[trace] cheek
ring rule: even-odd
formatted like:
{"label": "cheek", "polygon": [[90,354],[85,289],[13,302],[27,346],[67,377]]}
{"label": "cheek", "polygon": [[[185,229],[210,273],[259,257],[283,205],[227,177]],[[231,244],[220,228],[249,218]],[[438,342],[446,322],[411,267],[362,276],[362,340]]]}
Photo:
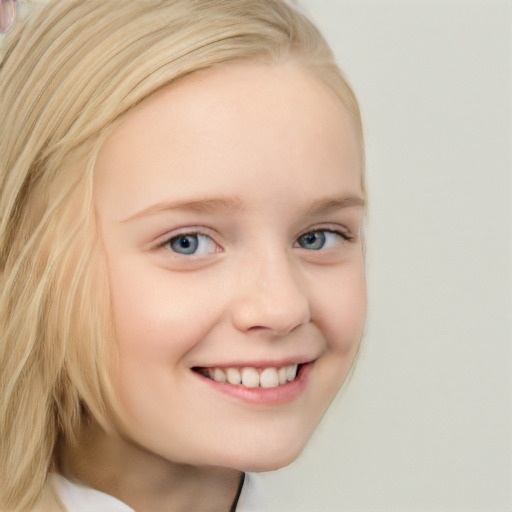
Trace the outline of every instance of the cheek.
{"label": "cheek", "polygon": [[315,312],[315,317],[319,326],[324,333],[330,349],[345,357],[356,352],[363,330],[366,316],[367,302],[366,284],[363,261],[341,268],[337,278],[331,279],[316,302],[318,306]]}
{"label": "cheek", "polygon": [[175,363],[200,341],[206,325],[216,313],[212,305],[207,303],[207,295],[194,287],[190,287],[190,281],[185,274],[176,276],[171,280],[168,272],[164,269],[148,267],[127,259],[116,262],[116,266],[110,265],[109,272],[115,327],[122,362],[133,358],[135,364],[151,359],[164,364]]}
{"label": "cheek", "polygon": [[313,312],[316,325],[323,333],[326,343],[326,352],[317,362],[315,369],[317,393],[320,398],[317,403],[321,409],[325,411],[342,385],[354,361],[363,332],[366,315],[367,302],[366,285],[363,263],[343,267],[324,288],[323,293],[317,295],[317,309]]}

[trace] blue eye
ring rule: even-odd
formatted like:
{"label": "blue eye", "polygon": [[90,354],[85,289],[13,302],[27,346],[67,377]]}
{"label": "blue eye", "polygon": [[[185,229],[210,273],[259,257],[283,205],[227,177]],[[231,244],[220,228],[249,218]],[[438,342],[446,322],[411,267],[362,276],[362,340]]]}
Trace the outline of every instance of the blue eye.
{"label": "blue eye", "polygon": [[339,243],[347,238],[341,233],[325,230],[320,230],[316,231],[311,231],[300,236],[297,241],[297,246],[303,249],[316,251],[336,247]]}
{"label": "blue eye", "polygon": [[311,250],[318,250],[322,248],[325,244],[326,237],[325,232],[321,231],[317,231],[313,232],[307,233],[298,238],[298,244],[301,248]]}
{"label": "blue eye", "polygon": [[171,238],[166,244],[173,252],[183,255],[204,255],[213,253],[217,251],[217,246],[213,240],[209,236],[192,232],[191,234],[181,234]]}

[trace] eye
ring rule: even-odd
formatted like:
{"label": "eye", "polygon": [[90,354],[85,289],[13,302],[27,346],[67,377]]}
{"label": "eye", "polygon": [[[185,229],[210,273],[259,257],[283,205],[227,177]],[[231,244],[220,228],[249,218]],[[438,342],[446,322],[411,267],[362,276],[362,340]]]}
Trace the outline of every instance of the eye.
{"label": "eye", "polygon": [[218,251],[218,246],[209,236],[197,233],[184,233],[168,239],[164,245],[174,252],[181,255],[204,255],[213,253]]}
{"label": "eye", "polygon": [[299,237],[297,241],[297,246],[303,249],[317,251],[323,249],[328,249],[336,247],[343,241],[349,239],[345,233],[326,230],[316,230],[304,234]]}

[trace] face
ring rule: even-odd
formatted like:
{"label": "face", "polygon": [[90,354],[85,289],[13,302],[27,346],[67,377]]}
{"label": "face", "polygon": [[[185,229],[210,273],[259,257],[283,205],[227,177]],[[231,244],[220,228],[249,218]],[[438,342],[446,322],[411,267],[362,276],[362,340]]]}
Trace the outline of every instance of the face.
{"label": "face", "polygon": [[123,416],[123,436],[145,450],[167,460],[186,464],[224,466],[246,471],[269,470],[287,464],[297,456],[340,387],[352,363],[362,331],[366,305],[364,269],[360,232],[363,211],[358,141],[348,113],[331,91],[293,63],[275,66],[239,62],[192,77],[159,92],[128,115],[107,140],[99,156],[95,189],[96,208],[107,259],[119,353],[119,368],[115,381]]}

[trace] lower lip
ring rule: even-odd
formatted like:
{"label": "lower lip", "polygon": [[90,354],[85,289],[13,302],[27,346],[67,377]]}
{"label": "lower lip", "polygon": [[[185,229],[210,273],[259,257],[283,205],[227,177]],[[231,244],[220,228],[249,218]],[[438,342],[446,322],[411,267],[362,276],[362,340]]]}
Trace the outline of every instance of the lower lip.
{"label": "lower lip", "polygon": [[260,387],[254,388],[248,388],[241,385],[234,385],[226,383],[220,383],[196,373],[195,375],[211,388],[217,391],[225,394],[242,401],[253,404],[270,405],[280,405],[292,402],[303,392],[307,385],[308,379],[314,363],[313,362],[302,365],[296,377],[292,382],[272,388],[264,388]]}

